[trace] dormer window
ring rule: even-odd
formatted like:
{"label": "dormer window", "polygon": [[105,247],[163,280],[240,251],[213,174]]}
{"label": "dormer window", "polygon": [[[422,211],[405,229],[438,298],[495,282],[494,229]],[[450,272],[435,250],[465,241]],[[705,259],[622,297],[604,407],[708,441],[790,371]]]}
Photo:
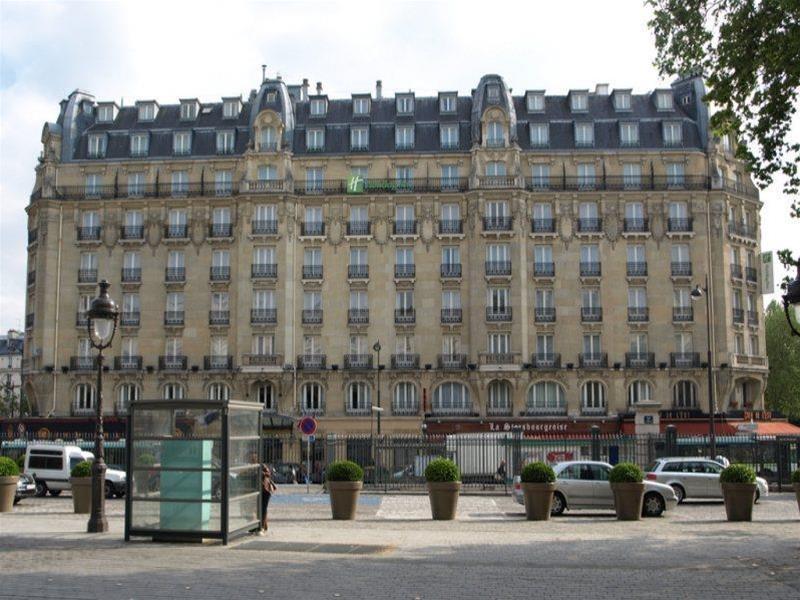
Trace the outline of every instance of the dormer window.
{"label": "dormer window", "polygon": [[588,109],[588,92],[582,91],[574,91],[570,93],[570,106],[572,112],[586,112]]}
{"label": "dormer window", "polygon": [[325,131],[321,128],[313,128],[306,131],[306,146],[309,151],[322,151],[324,148],[324,137]]}
{"label": "dormer window", "polygon": [[396,96],[396,108],[397,114],[406,115],[413,114],[414,110],[414,96],[410,94],[405,94]]}
{"label": "dormer window", "polygon": [[351,150],[356,151],[365,151],[369,149],[369,126],[355,126],[351,128]]}
{"label": "dormer window", "polygon": [[228,99],[223,101],[223,118],[228,119],[238,118],[240,111],[241,103],[239,99]]}
{"label": "dormer window", "polygon": [[370,114],[371,106],[370,97],[357,97],[353,99],[353,114],[356,116],[366,116]]}
{"label": "dormer window", "polygon": [[530,144],[532,148],[541,148],[549,146],[549,127],[547,123],[530,123]]}
{"label": "dormer window", "polygon": [[395,131],[396,135],[396,150],[408,150],[414,148],[414,127],[410,125],[404,126],[397,126]]}
{"label": "dormer window", "polygon": [[682,145],[682,123],[678,121],[665,121],[662,126],[663,131],[664,146],[678,146]]}
{"label": "dormer window", "polygon": [[500,147],[504,146],[504,128],[502,123],[498,121],[492,121],[487,124],[487,137],[486,142],[488,147]]}
{"label": "dormer window", "polygon": [[266,102],[269,103],[273,103],[277,102],[277,94],[275,91],[271,91],[266,93]]}
{"label": "dormer window", "polygon": [[130,152],[133,157],[147,156],[149,147],[149,137],[147,133],[138,133],[136,134],[132,134],[130,140]]}
{"label": "dormer window", "polygon": [[669,111],[673,110],[673,99],[671,91],[657,91],[656,94],[656,106],[657,110],[662,111]]}
{"label": "dormer window", "polygon": [[526,106],[528,112],[543,112],[545,108],[545,94],[542,92],[528,92],[526,95]]}
{"label": "dormer window", "polygon": [[88,154],[89,158],[104,158],[106,151],[107,138],[105,134],[91,134],[88,138]]}
{"label": "dormer window", "polygon": [[116,116],[116,105],[112,103],[110,104],[102,104],[98,106],[97,115],[97,123],[108,123],[113,122]]}
{"label": "dormer window", "polygon": [[277,132],[274,126],[266,126],[260,130],[260,151],[275,151],[277,148]]}
{"label": "dormer window", "polygon": [[457,109],[457,94],[441,94],[439,100],[439,105],[440,113],[447,114],[455,113]]}
{"label": "dormer window", "polygon": [[180,106],[180,120],[192,120],[196,119],[198,112],[198,102],[195,100],[182,100]]}
{"label": "dormer window", "polygon": [[593,146],[594,140],[594,123],[575,123],[575,145],[578,147],[589,147]]}
{"label": "dormer window", "polygon": [[638,146],[639,142],[639,128],[637,122],[620,122],[620,142],[622,146]]}
{"label": "dormer window", "polygon": [[218,131],[217,134],[216,144],[217,148],[217,154],[233,154],[235,145],[235,131],[231,130],[227,130],[223,131]]}
{"label": "dormer window", "polygon": [[487,89],[486,93],[487,97],[487,102],[496,104],[500,102],[500,86],[496,84],[487,85]]}
{"label": "dormer window", "polygon": [[189,155],[191,152],[191,132],[185,131],[175,132],[173,136],[173,151],[175,155]]}
{"label": "dormer window", "polygon": [[138,121],[151,121],[155,120],[156,112],[156,104],[153,102],[141,102],[137,103],[138,109]]}
{"label": "dormer window", "polygon": [[454,149],[459,147],[459,130],[457,124],[440,124],[440,143],[442,149]]}
{"label": "dormer window", "polygon": [[630,92],[626,91],[614,91],[614,107],[616,111],[631,111],[631,96]]}
{"label": "dormer window", "polygon": [[312,99],[310,102],[310,112],[311,116],[322,117],[326,115],[327,109],[327,100],[323,98],[318,99]]}

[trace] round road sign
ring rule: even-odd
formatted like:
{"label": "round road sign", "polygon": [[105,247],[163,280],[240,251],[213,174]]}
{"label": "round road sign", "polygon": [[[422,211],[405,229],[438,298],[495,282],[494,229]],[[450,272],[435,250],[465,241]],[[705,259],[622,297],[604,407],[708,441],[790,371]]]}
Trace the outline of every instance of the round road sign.
{"label": "round road sign", "polygon": [[314,417],[310,416],[305,416],[299,420],[298,426],[299,430],[306,436],[311,436],[315,434],[317,427],[317,422]]}

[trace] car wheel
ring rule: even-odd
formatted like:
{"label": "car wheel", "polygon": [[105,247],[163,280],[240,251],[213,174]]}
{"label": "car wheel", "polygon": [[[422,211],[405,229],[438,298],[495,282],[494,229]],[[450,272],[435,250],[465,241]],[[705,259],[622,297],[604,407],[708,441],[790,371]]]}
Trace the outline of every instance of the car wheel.
{"label": "car wheel", "polygon": [[125,494],[124,492],[117,492],[119,493],[115,493],[115,497],[118,498],[123,498]]}
{"label": "car wheel", "polygon": [[682,486],[675,484],[674,483],[671,487],[673,488],[677,497],[678,501],[679,504],[683,502],[685,499],[685,495],[686,497],[685,491],[682,487]]}
{"label": "car wheel", "polygon": [[666,507],[665,502],[661,495],[656,493],[650,493],[645,495],[643,502],[643,508],[642,515],[645,517],[659,517],[664,511]]}
{"label": "car wheel", "polygon": [[44,481],[36,480],[35,496],[42,497],[46,496],[48,489],[46,484]]}
{"label": "car wheel", "polygon": [[17,497],[16,496],[13,500],[13,505],[16,505],[20,502],[21,498]]}
{"label": "car wheel", "polygon": [[111,482],[107,481],[104,484],[104,489],[105,497],[109,499],[114,497],[113,496],[113,488],[111,484]]}
{"label": "car wheel", "polygon": [[53,490],[51,489],[47,491],[51,496],[56,497],[57,497],[61,494],[62,490]]}
{"label": "car wheel", "polygon": [[564,496],[560,492],[556,492],[553,497],[553,501],[551,509],[551,515],[556,516],[563,514],[566,507],[566,502]]}

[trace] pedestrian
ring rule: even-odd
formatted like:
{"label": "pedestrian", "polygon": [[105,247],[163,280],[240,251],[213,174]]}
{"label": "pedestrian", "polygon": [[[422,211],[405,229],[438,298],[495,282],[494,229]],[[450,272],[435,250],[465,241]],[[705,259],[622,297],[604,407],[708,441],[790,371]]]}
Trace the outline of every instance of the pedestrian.
{"label": "pedestrian", "polygon": [[506,483],[506,477],[507,473],[506,468],[506,463],[505,459],[501,459],[501,460],[496,473],[495,478],[498,483]]}
{"label": "pedestrian", "polygon": [[261,469],[261,484],[262,488],[261,501],[261,529],[260,534],[262,535],[266,534],[268,527],[268,507],[272,493],[276,491],[277,487],[272,478],[272,474],[269,466],[265,464],[262,464]]}

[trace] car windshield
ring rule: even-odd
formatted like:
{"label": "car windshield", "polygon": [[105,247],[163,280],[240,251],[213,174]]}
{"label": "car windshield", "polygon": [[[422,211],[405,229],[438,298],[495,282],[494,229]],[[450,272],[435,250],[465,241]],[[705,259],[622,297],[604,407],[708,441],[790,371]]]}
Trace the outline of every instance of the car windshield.
{"label": "car windshield", "polygon": [[76,456],[72,455],[74,456],[70,456],[69,467],[71,472],[74,467],[78,464],[84,460],[82,456]]}
{"label": "car windshield", "polygon": [[646,468],[646,472],[651,472],[655,471],[659,464],[659,461],[654,461]]}

